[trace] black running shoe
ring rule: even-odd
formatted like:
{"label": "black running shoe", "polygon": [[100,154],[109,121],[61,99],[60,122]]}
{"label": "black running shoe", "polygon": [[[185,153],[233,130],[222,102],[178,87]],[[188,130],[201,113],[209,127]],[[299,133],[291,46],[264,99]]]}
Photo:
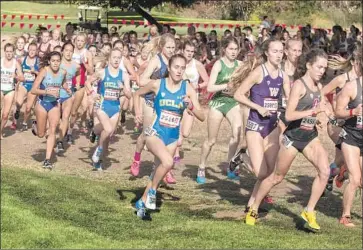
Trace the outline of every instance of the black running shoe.
{"label": "black running shoe", "polygon": [[55,151],[57,154],[64,152],[64,148],[63,143],[62,141],[58,141],[56,146]]}
{"label": "black running shoe", "polygon": [[69,145],[70,145],[74,144],[73,136],[71,134],[67,134],[66,136],[66,140]]}
{"label": "black running shoe", "polygon": [[91,132],[89,136],[89,139],[91,143],[94,143],[96,139],[96,135],[92,129]]}
{"label": "black running shoe", "polygon": [[53,165],[51,164],[49,160],[46,159],[43,163],[43,168],[46,169],[52,170],[53,169]]}
{"label": "black running shoe", "polygon": [[28,129],[28,125],[25,123],[23,123],[22,126],[22,131],[27,131]]}
{"label": "black running shoe", "polygon": [[239,165],[243,163],[242,153],[246,153],[246,149],[242,148],[243,149],[240,149],[238,153],[233,157],[229,163],[229,168],[230,172],[234,172]]}

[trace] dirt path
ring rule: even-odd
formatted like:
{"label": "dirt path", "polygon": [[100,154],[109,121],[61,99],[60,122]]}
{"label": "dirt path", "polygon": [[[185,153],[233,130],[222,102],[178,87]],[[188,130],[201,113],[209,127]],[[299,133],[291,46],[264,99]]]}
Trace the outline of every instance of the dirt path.
{"label": "dirt path", "polygon": [[[244,203],[255,182],[255,177],[243,169],[240,181],[227,180],[225,174],[226,161],[230,131],[229,124],[223,121],[217,142],[213,149],[208,160],[207,181],[205,185],[198,186],[195,181],[202,144],[207,135],[206,128],[207,123],[195,122],[191,136],[184,142],[182,155],[184,158],[181,164],[175,167],[175,174],[178,182],[175,188],[196,192],[200,189],[219,199],[227,200],[233,203]],[[75,145],[66,146],[66,151],[63,156],[54,156],[55,167],[53,172],[57,173],[118,183],[132,182],[131,186],[143,187],[151,171],[153,158],[149,152],[142,152],[142,164],[140,178],[133,178],[129,173],[129,167],[131,163],[135,147],[135,143],[137,136],[132,133],[133,125],[133,117],[128,114],[126,125],[121,134],[121,128],[110,146],[110,153],[105,162],[106,171],[100,173],[91,171],[91,158],[95,145],[90,143],[85,134],[79,134],[75,128]],[[7,128],[5,132],[6,138],[1,141],[1,158],[2,164],[39,171],[44,171],[41,166],[45,156],[45,140],[33,136],[30,129],[26,132],[13,132]],[[316,172],[310,163],[305,160],[301,154],[295,160],[292,168],[284,182],[273,190],[271,196],[285,197],[294,196],[296,192],[307,195],[310,191],[311,183]],[[322,142],[329,153],[330,161],[334,155],[334,147],[328,136],[321,136]]]}

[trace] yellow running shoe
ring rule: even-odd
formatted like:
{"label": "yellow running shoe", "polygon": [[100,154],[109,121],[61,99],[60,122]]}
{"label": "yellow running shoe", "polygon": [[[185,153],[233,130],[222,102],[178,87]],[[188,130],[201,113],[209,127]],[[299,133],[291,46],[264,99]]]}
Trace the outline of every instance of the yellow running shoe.
{"label": "yellow running shoe", "polygon": [[320,230],[320,226],[317,224],[316,219],[316,213],[315,211],[311,212],[309,212],[304,209],[302,213],[301,212],[301,217],[308,223],[309,227],[315,230]]}
{"label": "yellow running shoe", "polygon": [[254,226],[258,217],[258,215],[257,211],[253,210],[252,209],[251,207],[246,215],[245,219],[245,223],[248,225]]}

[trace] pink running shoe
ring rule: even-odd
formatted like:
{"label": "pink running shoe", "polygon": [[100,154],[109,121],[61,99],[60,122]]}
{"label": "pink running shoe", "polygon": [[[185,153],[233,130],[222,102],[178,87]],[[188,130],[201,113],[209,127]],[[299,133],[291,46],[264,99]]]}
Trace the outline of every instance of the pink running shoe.
{"label": "pink running shoe", "polygon": [[15,122],[13,122],[10,127],[10,129],[15,130],[17,129],[17,126]]}
{"label": "pink running shoe", "polygon": [[266,195],[264,199],[264,202],[269,204],[273,204],[274,202],[274,201],[271,196],[267,195]]}
{"label": "pink running shoe", "polygon": [[130,171],[133,176],[136,177],[139,175],[140,165],[140,161],[136,161],[134,160],[131,166]]}
{"label": "pink running shoe", "polygon": [[170,184],[176,184],[176,180],[173,175],[171,171],[171,169],[165,176],[163,180],[165,183]]}

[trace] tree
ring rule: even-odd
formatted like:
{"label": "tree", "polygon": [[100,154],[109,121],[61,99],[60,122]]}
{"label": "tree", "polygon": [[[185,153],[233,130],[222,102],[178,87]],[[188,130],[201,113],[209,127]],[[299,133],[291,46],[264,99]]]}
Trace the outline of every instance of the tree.
{"label": "tree", "polygon": [[160,33],[162,30],[162,25],[158,23],[156,19],[151,16],[148,12],[143,9],[145,8],[150,9],[164,2],[171,2],[178,6],[184,7],[188,7],[192,5],[196,0],[172,0],[174,1],[168,0],[91,0],[87,1],[78,1],[83,4],[101,6],[106,8],[109,7],[117,7],[121,9],[128,9],[132,8],[148,21],[151,24],[155,24],[158,28]]}

